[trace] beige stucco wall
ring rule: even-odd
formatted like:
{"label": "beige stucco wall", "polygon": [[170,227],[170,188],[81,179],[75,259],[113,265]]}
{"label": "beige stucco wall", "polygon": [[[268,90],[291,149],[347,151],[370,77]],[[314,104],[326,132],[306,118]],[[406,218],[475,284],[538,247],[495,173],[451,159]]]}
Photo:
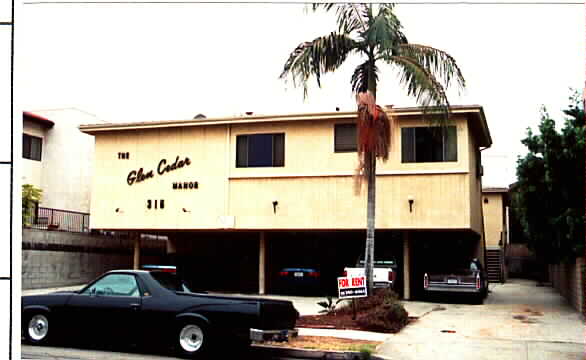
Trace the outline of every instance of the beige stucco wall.
{"label": "beige stucco wall", "polygon": [[[91,212],[91,228],[122,229],[217,229],[232,226],[237,229],[335,229],[365,228],[365,194],[355,196],[353,190],[353,176],[356,165],[356,153],[334,153],[334,121],[319,121],[307,121],[166,128],[109,132],[96,134],[96,153]],[[466,118],[462,116],[455,119],[458,137],[458,161],[446,163],[402,164],[400,160],[400,126],[429,125],[418,118],[403,118],[395,124],[392,151],[388,163],[379,163],[377,183],[377,228],[399,229],[479,229],[471,223],[470,180],[470,143]],[[285,166],[266,168],[235,168],[236,136],[241,134],[285,132]],[[191,164],[161,175],[157,171],[158,163],[165,158],[170,165],[177,157],[190,159]],[[145,172],[153,170],[153,177],[129,186],[127,180],[129,172],[141,169]],[[173,190],[172,183],[197,180],[199,189]],[[165,209],[146,209],[148,199],[165,201]],[[414,199],[413,211],[409,212],[408,198],[410,194]],[[129,159],[118,159],[118,152],[129,152]],[[273,210],[273,200],[279,203]]]}
{"label": "beige stucco wall", "polygon": [[[486,235],[487,248],[498,248],[501,235],[505,228],[505,222],[503,200],[503,193],[483,193],[483,207]],[[484,203],[484,199],[488,199],[488,203]]]}

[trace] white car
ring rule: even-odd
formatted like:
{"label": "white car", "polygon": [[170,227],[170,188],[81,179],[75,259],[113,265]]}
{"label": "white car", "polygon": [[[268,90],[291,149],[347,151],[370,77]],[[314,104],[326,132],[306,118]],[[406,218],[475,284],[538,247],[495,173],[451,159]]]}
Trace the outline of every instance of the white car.
{"label": "white car", "polygon": [[[396,277],[397,263],[393,260],[375,260],[373,266],[373,282],[375,288],[383,288],[388,287],[393,288]],[[365,264],[364,259],[360,259],[355,267],[345,267],[343,276],[348,277],[352,277],[365,276]]]}

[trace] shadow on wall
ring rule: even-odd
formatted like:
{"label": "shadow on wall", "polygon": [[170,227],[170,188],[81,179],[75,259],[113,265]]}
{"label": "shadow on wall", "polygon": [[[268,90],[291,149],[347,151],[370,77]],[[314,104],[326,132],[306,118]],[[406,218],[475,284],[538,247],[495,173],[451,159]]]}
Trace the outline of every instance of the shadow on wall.
{"label": "shadow on wall", "polygon": [[[131,240],[126,238],[119,238],[73,233],[28,229],[23,229],[22,260],[22,290],[85,284],[108,270],[132,268],[133,258]],[[165,260],[166,246],[164,241],[143,241],[141,253],[141,263],[160,263]]]}

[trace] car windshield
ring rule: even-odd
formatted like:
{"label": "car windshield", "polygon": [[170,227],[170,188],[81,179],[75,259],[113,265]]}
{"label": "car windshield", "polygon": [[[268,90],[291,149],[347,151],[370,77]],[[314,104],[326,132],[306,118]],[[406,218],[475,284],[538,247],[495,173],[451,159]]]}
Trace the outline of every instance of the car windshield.
{"label": "car windshield", "polygon": [[165,272],[155,271],[149,272],[153,278],[158,281],[161,285],[169,290],[174,291],[188,292],[192,292],[187,286],[176,274]]}

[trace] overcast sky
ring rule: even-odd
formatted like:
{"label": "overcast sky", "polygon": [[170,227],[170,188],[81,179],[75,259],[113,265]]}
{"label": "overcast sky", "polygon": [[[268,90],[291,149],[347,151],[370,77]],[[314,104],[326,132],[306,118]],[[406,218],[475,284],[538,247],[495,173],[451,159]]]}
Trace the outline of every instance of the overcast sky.
{"label": "overcast sky", "polygon": [[[190,119],[201,112],[209,117],[238,115],[248,111],[265,114],[333,111],[337,106],[344,110],[353,110],[355,105],[349,84],[351,74],[359,59],[352,59],[335,74],[324,77],[321,90],[313,86],[304,102],[302,90],[278,78],[289,53],[300,43],[335,30],[335,15],[321,12],[313,13],[300,4],[202,4],[55,4],[26,2],[17,8],[15,39],[15,80],[23,108],[31,111],[50,108],[73,107],[92,113],[106,122]],[[483,153],[485,168],[484,186],[507,186],[515,180],[514,168],[517,155],[527,153],[520,141],[525,135],[527,126],[535,128],[539,121],[539,110],[542,103],[556,119],[562,120],[561,110],[567,106],[570,87],[579,89],[584,86],[585,32],[584,5],[434,4],[398,4],[396,10],[409,41],[437,47],[448,52],[456,59],[467,81],[467,91],[461,96],[449,96],[452,104],[478,104],[484,107],[494,145]],[[382,67],[377,102],[382,105],[409,106],[416,104],[403,93],[391,68]]]}

